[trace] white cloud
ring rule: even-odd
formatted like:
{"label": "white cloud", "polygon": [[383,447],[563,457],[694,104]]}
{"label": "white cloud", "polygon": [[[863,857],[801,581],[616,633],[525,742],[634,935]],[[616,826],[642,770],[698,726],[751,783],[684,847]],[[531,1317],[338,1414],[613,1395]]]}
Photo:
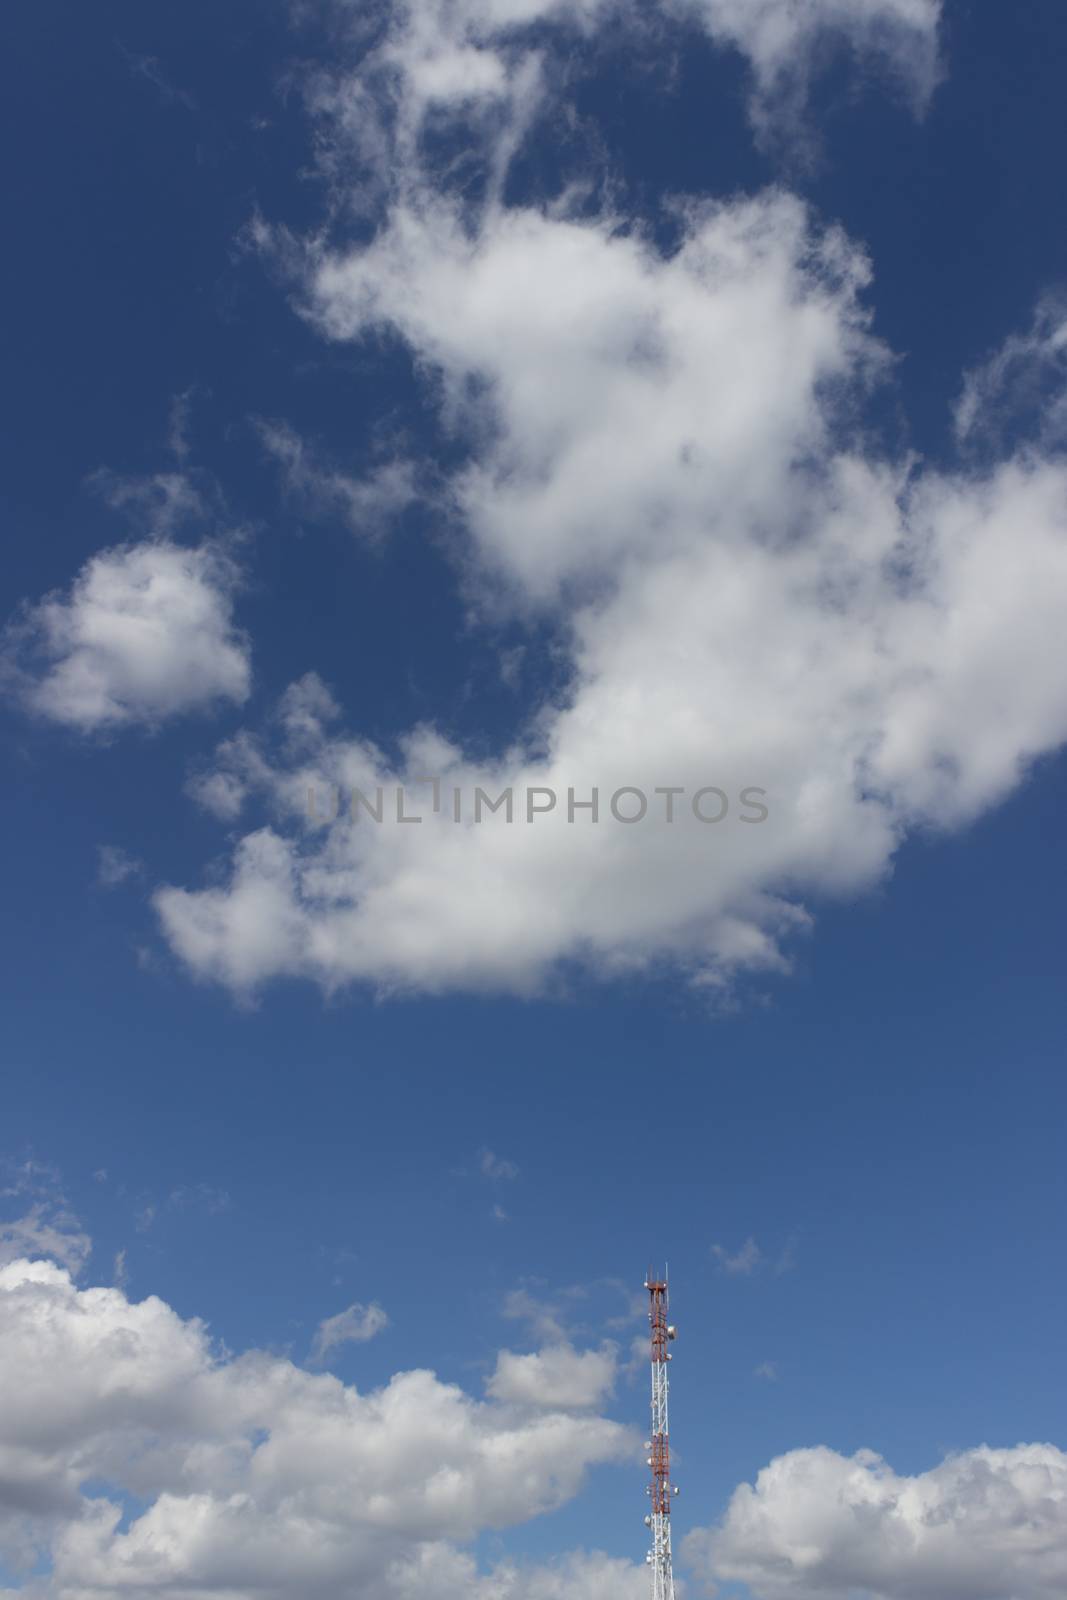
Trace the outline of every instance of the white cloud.
{"label": "white cloud", "polygon": [[[156,1297],[133,1303],[119,1288],[76,1288],[67,1272],[51,1262],[18,1260],[0,1268],[0,1360],[6,1395],[0,1451],[0,1558],[46,1571],[27,1592],[36,1600],[144,1600],[163,1589],[178,1596],[270,1594],[272,1600],[327,1600],[349,1590],[391,1600],[632,1600],[644,1593],[645,1569],[597,1555],[575,1555],[540,1568],[503,1561],[485,1573],[460,1546],[485,1528],[501,1528],[547,1511],[577,1492],[588,1467],[629,1453],[629,1435],[594,1411],[611,1388],[615,1352],[549,1348],[526,1358],[502,1351],[481,1403],[426,1371],[402,1373],[369,1394],[260,1351],[235,1357],[215,1347],[201,1321],[183,1319]],[[899,1476],[869,1450],[848,1459],[826,1448],[791,1451],[736,1490],[720,1523],[687,1539],[684,1555],[710,1583],[745,1583],[756,1600],[990,1600],[1055,1600],[1067,1584],[1067,1456],[1051,1444],[969,1450],[916,1477]],[[125,1521],[119,1494],[136,1502]]]}
{"label": "white cloud", "polygon": [[367,1305],[354,1303],[341,1312],[324,1319],[319,1325],[312,1345],[312,1359],[318,1362],[323,1361],[330,1351],[346,1343],[362,1343],[370,1341],[388,1326],[389,1318],[380,1305],[374,1302]]}
{"label": "white cloud", "polygon": [[487,1384],[488,1393],[499,1401],[531,1406],[570,1410],[601,1406],[613,1390],[616,1374],[617,1352],[614,1345],[606,1343],[598,1350],[578,1351],[568,1343],[558,1343],[531,1354],[519,1354],[506,1350],[499,1352],[495,1369]]}
{"label": "white cloud", "polygon": [[1050,1444],[1031,1444],[1009,1449],[979,1448],[951,1456],[936,1468],[913,1477],[897,1476],[879,1456],[865,1450],[848,1459],[827,1448],[797,1450],[776,1459],[750,1484],[737,1488],[719,1527],[688,1538],[685,1554],[713,1580],[747,1584],[756,1600],[913,1600],[1054,1600],[1067,1590],[1067,1455]]}
{"label": "white cloud", "polygon": [[[682,249],[665,257],[610,218],[591,224],[519,209],[491,213],[473,234],[450,207],[433,199],[399,210],[367,251],[322,259],[311,285],[320,326],[332,338],[351,339],[394,326],[441,377],[446,413],[486,441],[453,490],[481,561],[529,602],[552,602],[576,579],[602,584],[632,560],[654,570],[689,547],[722,543],[728,518],[758,524],[781,516],[783,492],[796,456],[826,448],[827,420],[815,390],[857,378],[882,358],[867,335],[856,297],[869,276],[865,258],[834,231],[819,237],[798,202],[774,193],[758,201],[698,209],[686,220]],[[486,397],[464,408],[464,396],[476,379]],[[598,614],[590,608],[578,617],[588,630]]]}
{"label": "white cloud", "polygon": [[102,551],[88,560],[66,595],[56,593],[27,609],[8,632],[8,659],[15,662],[22,699],[32,712],[85,732],[107,731],[137,723],[153,726],[168,717],[227,701],[240,705],[248,696],[251,678],[248,643],[232,624],[232,596],[237,580],[237,567],[221,547],[207,543],[189,549],[161,537]]}
{"label": "white cloud", "polygon": [[506,1560],[486,1576],[479,1577],[474,1562],[466,1556],[441,1547],[424,1551],[417,1560],[397,1566],[391,1577],[399,1600],[648,1600],[648,1568],[598,1553],[576,1553],[541,1566],[518,1566]]}
{"label": "white cloud", "polygon": [[[17,1262],[0,1269],[0,1362],[6,1380],[0,1494],[2,1554],[31,1561],[40,1549],[52,1570],[34,1589],[35,1600],[141,1600],[164,1591],[176,1596],[269,1594],[272,1600],[330,1600],[339,1593],[372,1594],[386,1600],[449,1600],[469,1592],[489,1600],[570,1596],[601,1600],[614,1577],[627,1595],[636,1569],[592,1555],[549,1569],[503,1567],[481,1576],[459,1546],[485,1528],[501,1528],[551,1510],[577,1492],[589,1467],[629,1453],[629,1434],[602,1416],[474,1399],[426,1371],[405,1372],[368,1394],[260,1351],[234,1357],[214,1347],[202,1322],[183,1319],[156,1297],[133,1303],[117,1288],[76,1289],[65,1271],[50,1263]],[[141,1502],[124,1523],[120,1493]]]}
{"label": "white cloud", "polygon": [[[391,761],[367,741],[313,717],[301,750],[245,735],[219,752],[217,784],[257,798],[261,814],[235,846],[229,879],[205,888],[164,887],[154,898],[170,946],[193,973],[245,991],[274,976],[305,976],[330,991],[361,981],[383,990],[509,989],[529,994],[579,963],[605,975],[675,966],[717,996],[737,973],[781,970],[819,900],[861,892],[882,880],[909,830],[958,827],[1010,794],[1035,759],[1067,739],[1067,696],[1046,663],[1057,655],[1067,591],[1067,470],[1056,458],[1025,450],[978,470],[940,471],[882,457],[861,429],[865,391],[889,366],[866,326],[867,260],[838,230],[820,231],[798,201],[774,191],[756,199],[694,209],[680,217],[681,245],[668,255],[613,222],[490,207],[476,224],[439,199],[411,199],[365,250],[320,257],[308,290],[321,328],[332,338],[358,340],[388,328],[404,337],[435,387],[445,424],[471,445],[471,461],[451,483],[466,590],[476,605],[551,618],[572,667],[566,690],[538,710],[511,748],[477,759],[428,726],[412,729]],[[446,802],[434,813],[423,788],[418,826],[308,813],[308,794],[411,782],[437,774]],[[509,826],[500,813],[472,826],[472,796],[547,786],[561,798],[552,814]],[[684,800],[672,825],[656,788],[721,788],[733,805],[721,827],[698,822]],[[609,796],[626,784],[652,799],[645,822],[624,827],[607,816]],[[766,791],[767,821],[746,827],[737,800],[747,786]],[[568,788],[583,800],[597,787],[604,816],[566,818]],[[446,798],[453,787],[465,796],[460,826]]]}
{"label": "white cloud", "polygon": [[311,80],[309,108],[329,129],[329,137],[320,143],[320,156],[335,176],[348,204],[372,209],[384,194],[402,191],[427,170],[426,130],[462,126],[467,158],[481,165],[489,190],[500,193],[511,159],[546,101],[544,58],[546,39],[530,40],[531,26],[553,22],[588,28],[605,12],[603,0],[399,0],[390,7],[388,24],[375,48],[367,49],[367,37],[357,23],[358,70],[321,71]]}

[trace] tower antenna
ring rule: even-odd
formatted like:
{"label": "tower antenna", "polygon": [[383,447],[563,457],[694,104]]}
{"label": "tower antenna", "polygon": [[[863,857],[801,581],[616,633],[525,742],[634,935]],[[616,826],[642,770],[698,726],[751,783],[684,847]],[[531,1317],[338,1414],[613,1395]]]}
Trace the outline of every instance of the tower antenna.
{"label": "tower antenna", "polygon": [[672,1357],[667,1345],[676,1338],[676,1328],[670,1323],[667,1271],[660,1275],[650,1269],[644,1285],[649,1294],[649,1309],[651,1360],[651,1433],[646,1445],[651,1482],[647,1492],[651,1499],[651,1511],[644,1521],[651,1530],[652,1546],[645,1558],[652,1571],[652,1600],[675,1600],[672,1567],[670,1516],[672,1499],[679,1489],[671,1484],[670,1469],[668,1395],[669,1390],[668,1367]]}

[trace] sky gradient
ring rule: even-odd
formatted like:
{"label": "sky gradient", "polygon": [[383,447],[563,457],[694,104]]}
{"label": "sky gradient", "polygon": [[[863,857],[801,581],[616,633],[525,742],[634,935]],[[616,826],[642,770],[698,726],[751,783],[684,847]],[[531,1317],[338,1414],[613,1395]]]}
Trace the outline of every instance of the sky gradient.
{"label": "sky gradient", "polygon": [[[669,0],[642,8],[600,0],[66,6],[50,0],[7,18],[1,99],[10,214],[4,459],[5,1063],[0,1181],[0,1597],[4,1600],[633,1600],[644,1595],[645,1266],[668,1260],[678,1337],[671,1374],[679,1593],[749,1600],[1050,1600],[1067,1587],[1063,1320],[1067,522],[1067,221],[1056,201],[1067,18],[1048,0],[1019,15],[965,0]],[[677,821],[613,819],[616,790],[682,789]],[[309,817],[307,798],[382,787],[385,820]],[[480,787],[515,790],[515,821],[471,819]],[[700,822],[689,799],[712,785],[732,802],[722,824]],[[554,813],[526,821],[526,789],[554,790]],[[765,822],[740,821],[743,788],[765,796]],[[566,820],[567,787],[602,810]],[[392,820],[397,784],[422,822]]]}

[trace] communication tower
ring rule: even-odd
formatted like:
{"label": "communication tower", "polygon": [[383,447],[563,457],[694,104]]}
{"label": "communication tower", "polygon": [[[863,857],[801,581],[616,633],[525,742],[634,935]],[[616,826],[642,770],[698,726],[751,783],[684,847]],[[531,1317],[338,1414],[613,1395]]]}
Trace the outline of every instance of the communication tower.
{"label": "communication tower", "polygon": [[652,1600],[674,1600],[670,1522],[671,1500],[678,1490],[671,1482],[670,1469],[668,1400],[669,1385],[668,1369],[672,1356],[668,1346],[676,1338],[676,1328],[670,1323],[667,1272],[660,1275],[650,1270],[644,1283],[650,1298],[649,1311],[651,1358],[651,1422],[650,1437],[646,1444],[648,1466],[651,1472],[651,1482],[647,1491],[651,1501],[651,1510],[645,1521],[651,1532],[652,1546],[645,1557],[652,1574]]}

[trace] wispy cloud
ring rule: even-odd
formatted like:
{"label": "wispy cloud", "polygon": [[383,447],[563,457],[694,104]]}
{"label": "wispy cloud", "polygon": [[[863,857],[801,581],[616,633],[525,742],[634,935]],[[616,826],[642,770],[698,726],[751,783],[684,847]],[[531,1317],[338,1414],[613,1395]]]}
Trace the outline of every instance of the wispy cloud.
{"label": "wispy cloud", "polygon": [[103,844],[97,847],[97,884],[103,888],[115,888],[132,878],[140,877],[144,870],[143,863],[119,846]]}
{"label": "wispy cloud", "polygon": [[189,455],[190,449],[189,434],[193,388],[189,388],[173,396],[168,413],[167,444],[169,449],[179,463],[183,466]]}
{"label": "wispy cloud", "polygon": [[723,1245],[717,1243],[712,1246],[712,1254],[723,1271],[731,1275],[750,1276],[764,1261],[764,1256],[755,1239],[749,1236],[737,1252],[731,1254]]}
{"label": "wispy cloud", "polygon": [[164,1198],[153,1198],[142,1192],[134,1216],[134,1226],[139,1233],[149,1232],[166,1211],[213,1217],[221,1215],[231,1207],[231,1196],[227,1190],[203,1181],[195,1183],[174,1186]]}
{"label": "wispy cloud", "polygon": [[515,1163],[496,1154],[492,1150],[485,1148],[480,1152],[479,1161],[479,1169],[483,1176],[493,1181],[513,1181],[519,1176],[519,1168]]}
{"label": "wispy cloud", "polygon": [[795,1237],[791,1235],[777,1255],[768,1255],[751,1234],[736,1251],[731,1251],[720,1243],[713,1244],[710,1251],[721,1271],[733,1276],[750,1276],[757,1272],[767,1271],[777,1276],[790,1271],[795,1265]]}
{"label": "wispy cloud", "polygon": [[321,520],[341,520],[353,533],[370,538],[379,538],[416,497],[415,474],[411,463],[401,458],[382,461],[361,475],[353,475],[323,461],[318,453],[286,423],[257,418],[254,422],[264,447],[281,468],[285,491],[314,518]]}
{"label": "wispy cloud", "polygon": [[55,1169],[30,1159],[17,1163],[4,1163],[0,1168],[0,1247],[0,1265],[21,1258],[47,1258],[58,1262],[76,1276],[83,1270],[91,1253],[92,1243],[80,1220],[70,1207]]}
{"label": "wispy cloud", "polygon": [[228,1209],[231,1203],[231,1198],[228,1191],[203,1182],[193,1185],[176,1187],[169,1195],[169,1205],[179,1209],[195,1209],[203,1211],[210,1215],[216,1215]]}
{"label": "wispy cloud", "polygon": [[508,1292],[505,1296],[501,1310],[503,1316],[507,1319],[526,1323],[536,1339],[554,1343],[568,1342],[569,1330],[563,1318],[563,1312],[558,1300],[543,1298],[523,1286]]}
{"label": "wispy cloud", "polygon": [[607,1279],[602,1281],[605,1288],[612,1290],[621,1295],[625,1303],[622,1312],[605,1319],[605,1327],[614,1330],[623,1330],[635,1321],[644,1322],[648,1313],[648,1295],[635,1289],[618,1279]]}
{"label": "wispy cloud", "polygon": [[191,112],[199,110],[198,101],[191,92],[176,86],[167,78],[157,57],[132,51],[117,40],[116,45],[132,75],[140,78],[151,85],[165,104],[178,105]]}
{"label": "wispy cloud", "polygon": [[331,1350],[347,1343],[364,1343],[371,1340],[388,1326],[389,1318],[377,1301],[366,1305],[356,1302],[334,1316],[324,1319],[319,1325],[312,1344],[311,1359],[316,1362],[323,1362]]}

